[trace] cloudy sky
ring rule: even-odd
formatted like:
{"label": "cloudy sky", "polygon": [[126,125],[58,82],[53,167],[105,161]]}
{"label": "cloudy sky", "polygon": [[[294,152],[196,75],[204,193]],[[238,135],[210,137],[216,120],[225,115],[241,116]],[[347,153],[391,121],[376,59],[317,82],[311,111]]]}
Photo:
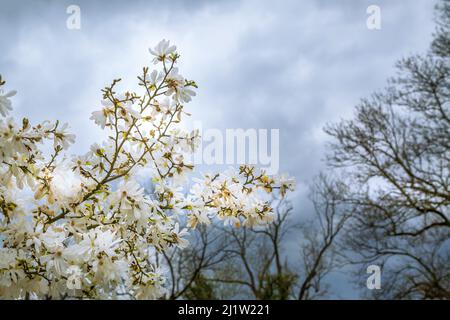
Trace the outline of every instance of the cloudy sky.
{"label": "cloudy sky", "polygon": [[[384,86],[387,78],[392,75],[395,61],[402,57],[427,50],[433,29],[433,0],[312,1],[283,0],[215,1],[20,1],[0,0],[0,72],[7,81],[7,89],[17,89],[19,93],[14,99],[15,117],[27,116],[33,121],[48,119],[69,122],[77,138],[73,153],[84,152],[101,132],[89,119],[90,113],[99,107],[100,90],[114,78],[123,77],[125,88],[136,88],[135,80],[142,67],[151,63],[147,48],[164,38],[176,44],[182,56],[180,68],[186,77],[196,80],[199,85],[198,95],[188,108],[195,119],[202,121],[204,128],[280,128],[280,170],[294,175],[299,183],[293,200],[297,216],[307,216],[312,208],[306,197],[308,184],[324,167],[324,144],[327,139],[322,130],[326,123],[350,117],[359,99]],[[66,7],[76,3],[81,9],[81,30],[66,29]],[[366,8],[373,3],[381,8],[381,30],[368,30]],[[332,284],[339,297],[351,297],[355,294],[343,277],[336,275]]]}

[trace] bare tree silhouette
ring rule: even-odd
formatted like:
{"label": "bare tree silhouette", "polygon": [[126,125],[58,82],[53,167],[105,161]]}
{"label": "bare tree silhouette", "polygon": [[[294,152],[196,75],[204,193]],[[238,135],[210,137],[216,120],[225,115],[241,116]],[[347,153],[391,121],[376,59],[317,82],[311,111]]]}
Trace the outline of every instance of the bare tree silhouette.
{"label": "bare tree silhouette", "polygon": [[365,99],[358,105],[354,119],[327,126],[325,131],[335,139],[330,145],[328,162],[333,169],[344,168],[351,182],[346,198],[348,205],[356,208],[355,214],[346,230],[348,235],[346,243],[347,249],[352,251],[352,262],[365,264],[377,263],[383,266],[384,287],[373,295],[378,298],[450,298],[450,234],[449,193],[450,123],[449,99],[450,95],[449,35],[450,29],[450,1],[444,1],[437,7],[438,25],[429,53],[424,56],[413,56],[397,62],[398,75],[389,81],[389,86],[382,92],[375,93],[371,98]]}

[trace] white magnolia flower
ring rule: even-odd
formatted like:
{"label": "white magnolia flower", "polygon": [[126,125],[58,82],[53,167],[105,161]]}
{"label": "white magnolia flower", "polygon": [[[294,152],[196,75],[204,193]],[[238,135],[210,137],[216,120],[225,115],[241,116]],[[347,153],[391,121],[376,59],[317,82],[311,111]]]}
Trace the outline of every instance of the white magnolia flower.
{"label": "white magnolia flower", "polygon": [[58,248],[62,248],[63,246],[63,241],[67,238],[64,231],[65,230],[59,227],[51,226],[45,232],[40,235],[40,240],[43,242],[47,249],[54,251]]}
{"label": "white magnolia flower", "polygon": [[281,174],[281,175],[277,177],[278,182],[279,184],[287,186],[292,191],[295,189],[296,185],[296,181],[295,177],[292,177],[287,174]]}
{"label": "white magnolia flower", "polygon": [[69,204],[75,202],[79,197],[81,193],[82,187],[82,181],[80,176],[65,166],[58,166],[54,171],[50,184],[50,188],[51,196],[57,201],[64,204]]}
{"label": "white magnolia flower", "polygon": [[201,211],[199,210],[194,212],[189,215],[188,226],[191,228],[195,229],[196,227],[199,223],[201,224],[208,225],[212,222],[211,221],[208,215],[208,212],[205,210]]}
{"label": "white magnolia flower", "polygon": [[14,90],[6,93],[7,94],[3,94],[3,91],[0,90],[0,114],[4,117],[12,110],[11,101],[8,99],[13,96],[18,92]]}
{"label": "white magnolia flower", "polygon": [[66,123],[61,127],[56,129],[55,135],[54,138],[54,147],[58,146],[58,145],[62,147],[63,149],[67,149],[69,146],[75,142],[75,136],[76,135],[67,133],[66,131],[68,128],[68,123]]}
{"label": "white magnolia flower", "polygon": [[189,245],[189,241],[187,239],[183,238],[188,235],[188,232],[186,228],[179,230],[179,225],[180,224],[176,223],[172,232],[173,232],[173,236],[176,242],[176,245],[180,248],[182,249],[187,247]]}
{"label": "white magnolia flower", "polygon": [[97,229],[91,230],[86,234],[84,234],[82,240],[78,243],[68,247],[66,251],[68,255],[74,260],[88,260],[92,257],[100,253],[104,253],[109,256],[114,256],[116,255],[115,251],[116,247],[122,240],[120,239],[116,239],[115,233],[110,230],[103,231],[98,228]]}
{"label": "white magnolia flower", "polygon": [[154,108],[159,112],[160,112],[165,115],[169,113],[169,111],[173,110],[175,108],[176,104],[176,102],[172,101],[168,98],[166,98],[161,101],[155,101]]}
{"label": "white magnolia flower", "polygon": [[186,102],[186,103],[191,101],[193,96],[196,96],[196,92],[189,87],[185,86],[182,86],[178,88],[177,89],[174,96],[175,99],[180,102]]}
{"label": "white magnolia flower", "polygon": [[287,191],[294,191],[296,187],[296,181],[295,177],[292,177],[286,174],[283,174],[275,178],[280,186],[280,192],[283,197],[286,192]]}
{"label": "white magnolia flower", "polygon": [[170,41],[164,39],[159,42],[157,46],[152,49],[150,47],[149,52],[156,57],[153,60],[154,64],[156,64],[159,62],[164,61],[166,62],[170,61],[169,58],[170,54],[174,53],[176,49],[176,46],[172,45],[171,47],[170,45]]}
{"label": "white magnolia flower", "polygon": [[67,268],[67,263],[66,259],[65,250],[62,248],[57,248],[54,252],[44,255],[40,258],[41,263],[45,264],[48,270],[56,272],[58,275],[62,275],[66,272]]}
{"label": "white magnolia flower", "polygon": [[150,75],[150,79],[149,79],[151,84],[156,86],[157,83],[163,79],[164,75],[163,73],[156,71],[158,70],[153,70]]}
{"label": "white magnolia flower", "polygon": [[82,283],[82,272],[79,266],[75,265],[70,265],[72,266],[68,267],[66,272],[68,275],[66,284],[68,289],[81,289]]}
{"label": "white magnolia flower", "polygon": [[126,103],[120,103],[118,106],[119,114],[121,118],[125,119],[126,122],[130,122],[134,119],[138,119],[142,118],[142,114],[137,110],[135,108],[132,103],[128,102]]}
{"label": "white magnolia flower", "polygon": [[111,257],[112,256],[116,255],[115,250],[116,246],[123,240],[121,239],[116,239],[116,234],[109,230],[106,231],[96,230],[94,244],[96,253],[102,252],[106,254]]}
{"label": "white magnolia flower", "polygon": [[101,102],[102,105],[102,109],[97,111],[92,112],[90,119],[92,120],[103,129],[104,129],[108,122],[112,123],[114,119],[114,106],[113,104],[110,100],[104,99]]}
{"label": "white magnolia flower", "polygon": [[92,120],[103,129],[105,128],[107,119],[107,111],[106,109],[102,109],[102,110],[92,112],[92,114],[90,118]]}
{"label": "white magnolia flower", "polygon": [[192,96],[196,95],[195,91],[190,87],[186,86],[186,82],[184,77],[180,74],[178,68],[173,68],[166,78],[166,81],[168,85],[168,89],[165,94],[168,96],[172,96],[175,102],[191,102]]}
{"label": "white magnolia flower", "polygon": [[144,284],[138,286],[135,294],[138,299],[146,300],[149,299],[156,299],[162,296],[167,293],[167,289],[164,286],[165,282],[164,271],[160,268],[154,268],[154,271],[146,274],[144,278]]}
{"label": "white magnolia flower", "polygon": [[114,261],[109,257],[103,257],[100,259],[96,259],[93,263],[93,270],[95,273],[95,279],[100,283],[104,283],[110,281],[119,281],[123,278],[127,271],[128,265],[127,267],[127,262],[122,260]]}
{"label": "white magnolia flower", "polygon": [[16,261],[17,253],[17,251],[12,249],[6,248],[0,248],[0,269],[7,269],[15,265]]}
{"label": "white magnolia flower", "polygon": [[130,181],[123,182],[119,185],[117,190],[111,197],[111,201],[114,203],[121,203],[123,209],[130,209],[132,205],[136,202],[140,202],[144,200],[143,195],[144,197],[144,188],[137,183],[137,182],[133,180],[128,180]]}
{"label": "white magnolia flower", "polygon": [[24,291],[30,292],[34,292],[35,297],[39,297],[39,293],[43,295],[47,294],[49,289],[48,282],[46,279],[37,277],[35,278],[24,281],[21,285]]}

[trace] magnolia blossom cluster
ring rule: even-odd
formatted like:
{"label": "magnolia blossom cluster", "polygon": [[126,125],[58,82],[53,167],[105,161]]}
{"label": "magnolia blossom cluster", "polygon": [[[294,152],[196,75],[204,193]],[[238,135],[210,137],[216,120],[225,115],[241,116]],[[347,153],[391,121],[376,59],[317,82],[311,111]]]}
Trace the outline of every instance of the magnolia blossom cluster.
{"label": "magnolia blossom cluster", "polygon": [[[108,138],[100,144],[93,144],[87,153],[81,156],[67,157],[64,152],[74,142],[75,136],[67,132],[68,125],[46,121],[32,126],[27,118],[18,123],[7,117],[12,108],[11,99],[16,92],[0,92],[0,167],[0,298],[120,298],[154,299],[165,295],[165,274],[155,257],[157,252],[161,252],[172,246],[186,247],[188,232],[200,224],[209,224],[212,219],[219,219],[234,226],[252,226],[270,222],[273,214],[266,195],[278,192],[282,196],[294,187],[294,181],[287,177],[270,177],[253,167],[241,166],[238,171],[210,174],[188,181],[194,166],[186,160],[195,149],[199,140],[198,132],[181,130],[179,123],[186,116],[185,105],[195,96],[196,82],[183,78],[177,67],[179,56],[175,46],[164,40],[150,50],[156,69],[143,68],[142,75],[138,76],[140,92],[116,92],[120,78],[102,90],[103,96],[100,109],[92,113],[91,119],[103,129],[108,131]],[[146,190],[138,181],[144,168],[152,188]],[[47,145],[51,146],[52,152],[43,152]],[[6,84],[0,77],[0,89]]]}

